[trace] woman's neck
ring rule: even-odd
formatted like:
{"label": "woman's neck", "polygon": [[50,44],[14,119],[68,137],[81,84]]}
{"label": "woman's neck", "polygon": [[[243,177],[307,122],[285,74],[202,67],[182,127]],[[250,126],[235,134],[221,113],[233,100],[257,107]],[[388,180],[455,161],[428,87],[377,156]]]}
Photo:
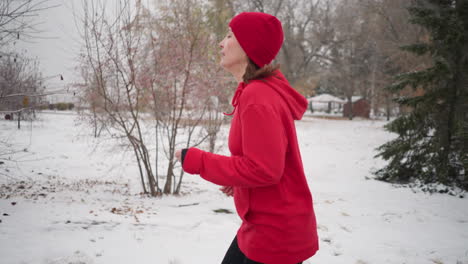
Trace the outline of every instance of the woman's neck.
{"label": "woman's neck", "polygon": [[233,76],[234,76],[238,83],[243,82],[243,76],[244,76],[247,65],[247,63],[242,63],[237,65],[230,71]]}

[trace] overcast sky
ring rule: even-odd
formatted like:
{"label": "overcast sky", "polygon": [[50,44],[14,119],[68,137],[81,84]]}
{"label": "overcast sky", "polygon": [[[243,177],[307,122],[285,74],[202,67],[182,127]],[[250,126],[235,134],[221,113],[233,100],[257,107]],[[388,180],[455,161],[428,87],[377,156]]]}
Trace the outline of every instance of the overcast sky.
{"label": "overcast sky", "polygon": [[79,34],[74,22],[73,9],[81,11],[81,0],[49,0],[46,5],[55,7],[37,12],[38,16],[34,18],[35,28],[41,32],[34,37],[23,42],[22,39],[10,48],[31,58],[37,58],[40,65],[40,70],[45,78],[62,74],[65,80],[61,82],[59,76],[46,79],[44,83],[48,90],[53,90],[65,88],[75,81],[77,81],[79,76],[75,70],[77,58],[80,48],[80,39]]}

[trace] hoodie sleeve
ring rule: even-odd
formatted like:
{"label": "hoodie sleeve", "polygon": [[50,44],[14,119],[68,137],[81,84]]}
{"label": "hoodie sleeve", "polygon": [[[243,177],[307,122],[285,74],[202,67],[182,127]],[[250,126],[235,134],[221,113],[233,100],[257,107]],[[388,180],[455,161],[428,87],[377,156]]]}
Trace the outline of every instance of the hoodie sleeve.
{"label": "hoodie sleeve", "polygon": [[287,142],[282,123],[278,115],[269,107],[262,105],[248,105],[244,111],[239,111],[242,125],[242,140],[243,156],[223,156],[203,151],[196,148],[190,148],[187,152],[183,165],[183,169],[190,174],[200,174],[202,178],[216,184],[225,186],[254,187],[265,186],[275,184],[279,182],[284,170]]}

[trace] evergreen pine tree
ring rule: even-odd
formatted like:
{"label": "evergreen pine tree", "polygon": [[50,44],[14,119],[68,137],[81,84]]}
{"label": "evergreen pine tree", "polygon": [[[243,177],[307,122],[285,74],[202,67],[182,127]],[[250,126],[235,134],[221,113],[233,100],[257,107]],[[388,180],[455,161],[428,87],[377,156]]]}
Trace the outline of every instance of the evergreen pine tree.
{"label": "evergreen pine tree", "polygon": [[411,15],[411,22],[421,26],[426,29],[430,37],[429,41],[405,46],[401,49],[423,56],[430,56],[432,62],[430,67],[423,70],[401,74],[396,77],[396,82],[387,88],[392,92],[398,94],[403,90],[410,87],[415,91],[420,88],[423,92],[416,95],[400,96],[395,100],[403,107],[410,110],[406,113],[402,113],[397,119],[386,125],[387,130],[398,134],[397,138],[379,147],[377,156],[389,161],[387,165],[376,172],[377,178],[385,181],[407,183],[417,179],[425,184],[432,183],[440,183],[450,186],[457,186],[468,191],[468,0],[415,0],[409,11]]}

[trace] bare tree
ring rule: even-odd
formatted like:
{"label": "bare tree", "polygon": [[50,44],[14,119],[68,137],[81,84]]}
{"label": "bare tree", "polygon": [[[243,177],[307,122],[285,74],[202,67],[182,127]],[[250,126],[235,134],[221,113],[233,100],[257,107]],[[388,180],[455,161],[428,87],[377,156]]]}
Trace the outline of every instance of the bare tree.
{"label": "bare tree", "polygon": [[[411,1],[397,0],[386,0],[380,1],[360,0],[359,5],[364,12],[368,14],[373,14],[373,18],[368,28],[368,32],[375,44],[377,50],[373,60],[375,63],[375,76],[371,75],[373,95],[372,97],[374,108],[376,114],[383,105],[386,110],[385,113],[388,120],[393,106],[392,96],[384,88],[391,84],[395,75],[401,72],[413,71],[428,67],[431,60],[427,57],[418,57],[411,54],[400,49],[400,47],[411,43],[422,41],[428,38],[428,34],[422,27],[409,23],[410,15],[407,8],[411,3]],[[405,89],[404,93],[412,92]]]}
{"label": "bare tree", "polygon": [[[339,2],[334,9],[331,25],[333,25],[331,50],[329,54],[330,64],[326,64],[321,76],[326,82],[327,89],[336,95],[345,97],[352,107],[351,98],[359,95],[369,100],[375,116],[384,108],[388,119],[393,107],[391,95],[383,89],[392,82],[392,76],[401,70],[425,64],[422,60],[402,51],[398,48],[406,43],[411,43],[413,38],[421,38],[425,34],[417,27],[408,25],[409,16],[406,9],[407,1],[394,1],[348,0]],[[353,112],[351,108],[349,119],[353,119]]]}
{"label": "bare tree", "polygon": [[[35,27],[38,23],[36,17],[40,11],[55,7],[48,4],[49,0],[24,0],[20,1],[8,0],[4,0],[0,2],[0,84],[0,110],[5,111],[17,111],[22,107],[29,107],[33,106],[39,101],[38,97],[44,96],[43,91],[42,81],[48,78],[53,78],[58,76],[53,76],[43,78],[40,74],[38,68],[38,61],[25,57],[24,55],[14,51],[8,51],[7,45],[18,40],[22,36],[23,39],[40,37],[34,34],[40,32]],[[63,79],[61,75],[59,75]]]}
{"label": "bare tree", "polygon": [[[180,192],[184,172],[178,167],[174,158],[176,148],[201,145],[209,137],[215,138],[224,117],[220,113],[222,104],[213,104],[212,101],[227,101],[223,96],[226,92],[219,87],[226,83],[215,60],[217,45],[215,35],[210,31],[206,19],[206,8],[194,1],[186,0],[173,1],[168,5],[161,5],[154,15],[138,1],[134,7],[130,0],[123,0],[113,7],[105,6],[104,2],[96,1],[85,2],[85,14],[83,20],[85,49],[82,58],[83,83],[81,85],[81,96],[91,110],[88,116],[93,124],[95,134],[99,125],[123,140],[133,150],[140,174],[143,190],[153,195],[167,194]],[[166,183],[161,190],[158,170],[163,167],[159,154],[160,150],[164,153],[167,166]],[[150,113],[154,119],[155,138],[151,139]],[[114,8],[116,14],[110,20],[105,12]],[[154,152],[148,147],[150,142],[156,142],[156,148]],[[211,124],[208,129],[203,129],[203,124]]]}
{"label": "bare tree", "polygon": [[[162,15],[154,24],[155,33],[158,37],[153,46],[153,64],[151,76],[151,88],[153,97],[155,117],[161,129],[161,136],[165,139],[160,141],[168,162],[164,193],[179,193],[183,177],[183,170],[179,170],[179,178],[176,183],[176,163],[174,156],[176,148],[194,146],[198,146],[209,137],[213,149],[216,140],[216,136],[223,119],[220,101],[227,101],[223,98],[227,89],[221,88],[226,85],[226,80],[215,60],[218,47],[214,32],[210,32],[209,22],[204,20],[207,11],[204,7],[191,0],[179,0],[171,2],[170,6],[163,7]],[[205,131],[199,129],[205,124]],[[180,135],[186,140],[179,140]]]}
{"label": "bare tree", "polygon": [[79,107],[78,106],[79,119],[86,124],[90,125],[93,130],[93,135],[95,138],[99,137],[104,130],[109,128],[111,126],[107,124],[113,120],[106,118],[104,111],[104,101],[103,97],[99,95],[99,91],[98,86],[99,82],[97,76],[93,74],[91,70],[86,66],[82,65],[81,72],[81,76],[84,82],[85,83],[77,83],[73,85],[75,91],[80,91],[77,95]]}
{"label": "bare tree", "polygon": [[15,40],[35,38],[39,37],[40,30],[37,28],[38,22],[35,18],[38,12],[55,7],[48,4],[49,0],[2,0],[0,3],[0,47],[1,47]]}
{"label": "bare tree", "polygon": [[[16,54],[12,56],[5,56],[0,59],[0,118],[17,119],[18,129],[21,127],[21,120],[27,118],[32,118],[33,109],[41,103],[41,97],[33,96],[42,92],[41,80],[37,61],[25,58]],[[23,151],[12,145],[8,137],[1,136],[0,139],[0,161],[5,162],[11,162],[11,156],[16,153]]]}
{"label": "bare tree", "polygon": [[269,1],[261,0],[248,0],[239,5],[245,10],[267,13],[271,14],[277,17],[281,10],[284,6],[285,2],[290,2],[287,0],[267,0]]}
{"label": "bare tree", "polygon": [[[144,91],[138,81],[142,70],[138,63],[139,56],[141,52],[141,45],[144,38],[144,32],[141,28],[140,18],[142,9],[138,6],[132,6],[131,1],[121,0],[108,7],[104,1],[84,1],[83,36],[85,48],[82,58],[82,69],[86,78],[84,83],[86,88],[81,92],[83,98],[89,98],[94,109],[95,122],[110,124],[117,135],[117,138],[124,139],[134,153],[139,170],[143,190],[146,194],[149,188],[149,193],[154,196],[158,195],[160,191],[153,173],[151,157],[146,142],[145,131],[145,125],[142,121],[143,109]],[[110,11],[114,11],[116,15],[108,19]],[[96,108],[103,110],[98,112]],[[98,113],[102,116],[97,118]]]}
{"label": "bare tree", "polygon": [[[62,75],[43,77],[39,71],[38,61],[27,57],[15,51],[9,51],[8,45],[17,41],[39,37],[36,33],[40,32],[35,26],[39,23],[35,17],[40,11],[54,7],[47,4],[48,0],[25,0],[21,1],[7,0],[2,0],[0,3],[0,110],[1,118],[6,117],[11,119],[16,118],[18,122],[18,129],[21,127],[19,122],[23,119],[28,118],[32,120],[35,116],[35,108],[39,106],[43,101],[44,96],[57,93],[57,91],[44,92],[44,87],[43,83],[46,79],[55,78],[63,79]],[[0,137],[0,160],[12,162],[11,155],[23,151],[14,146],[10,143],[8,138]]]}
{"label": "bare tree", "polygon": [[38,69],[38,62],[14,51],[7,51],[10,49],[9,44],[15,44],[19,39],[23,40],[41,37],[37,34],[41,32],[36,27],[39,23],[36,17],[41,11],[55,7],[49,4],[49,0],[4,0],[0,2],[0,111],[7,113],[14,113],[19,117],[23,112],[23,116],[29,112],[34,113],[34,109],[44,96],[63,92],[62,90],[58,91],[50,91],[45,94],[43,83],[46,80],[52,78],[59,78],[63,81],[63,76],[59,74],[54,76],[42,77]]}
{"label": "bare tree", "polygon": [[209,27],[216,36],[216,40],[219,42],[225,37],[228,31],[228,23],[235,14],[234,0],[209,0],[209,9],[207,10],[208,24]]}
{"label": "bare tree", "polygon": [[[366,31],[366,20],[362,15],[361,11],[354,1],[342,1],[336,8],[333,22],[335,26],[334,38],[341,41],[335,42],[331,52],[332,62],[331,69],[327,78],[332,85],[338,89],[340,95],[344,96],[352,108],[352,97],[360,94],[361,88],[365,85],[360,77],[366,74],[367,68],[367,61],[369,58],[369,50],[368,48],[371,43],[368,35]],[[349,119],[353,119],[353,112],[351,107]]]}
{"label": "bare tree", "polygon": [[13,120],[15,114],[19,123],[22,118],[27,117],[37,107],[42,103],[42,99],[45,94],[43,91],[44,87],[42,83],[44,79],[40,74],[37,60],[30,59],[15,53],[11,53],[7,56],[3,56],[0,60],[0,113],[7,114]]}

